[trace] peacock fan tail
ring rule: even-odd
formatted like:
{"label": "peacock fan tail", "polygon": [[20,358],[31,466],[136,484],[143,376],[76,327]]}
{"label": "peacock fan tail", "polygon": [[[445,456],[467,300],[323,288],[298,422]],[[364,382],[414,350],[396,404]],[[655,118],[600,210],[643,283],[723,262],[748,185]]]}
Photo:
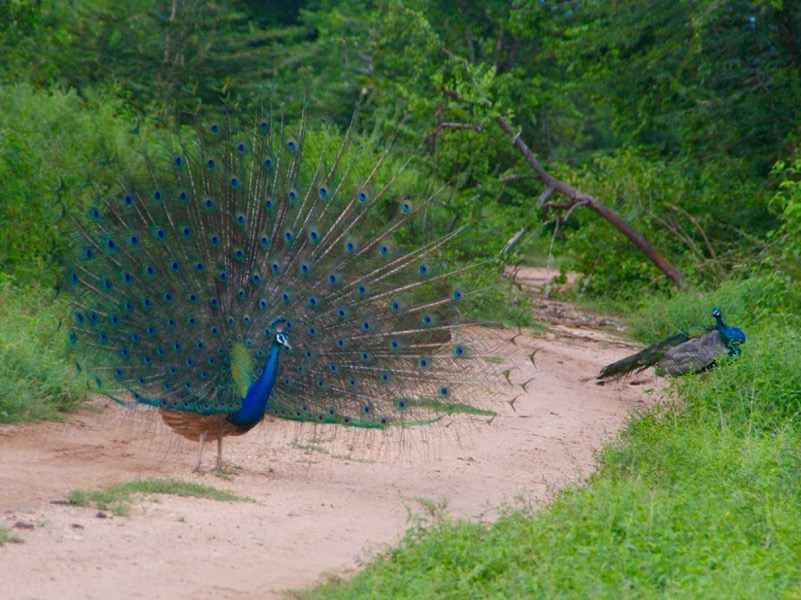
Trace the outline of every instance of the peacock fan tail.
{"label": "peacock fan tail", "polygon": [[358,169],[358,149],[349,148],[349,136],[327,156],[304,157],[305,118],[294,136],[284,135],[284,123],[266,118],[242,127],[228,119],[185,137],[176,134],[163,160],[146,158],[146,177],[121,176],[118,190],[99,195],[87,214],[74,218],[77,253],[69,262],[68,286],[74,297],[70,341],[98,392],[124,404],[156,406],[166,424],[185,438],[199,441],[198,470],[204,441],[218,441],[217,468],[221,467],[222,437],[245,434],[267,415],[295,421],[366,428],[401,427],[430,424],[456,412],[489,417],[487,390],[500,378],[475,334],[476,328],[465,327],[459,310],[468,292],[459,284],[470,275],[463,269],[438,271],[432,258],[455,232],[416,246],[401,246],[398,235],[409,231],[433,198],[425,197],[416,205],[393,190],[403,168],[389,173],[388,150],[369,171]]}

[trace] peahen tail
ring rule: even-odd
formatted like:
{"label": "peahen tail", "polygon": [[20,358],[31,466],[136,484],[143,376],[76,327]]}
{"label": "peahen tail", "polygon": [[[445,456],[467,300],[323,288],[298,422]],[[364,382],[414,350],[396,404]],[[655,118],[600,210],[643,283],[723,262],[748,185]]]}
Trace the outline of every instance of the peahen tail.
{"label": "peahen tail", "polygon": [[358,151],[348,138],[334,149],[307,135],[304,119],[293,136],[284,133],[285,123],[268,115],[243,128],[228,119],[187,137],[180,136],[166,149],[164,160],[147,160],[146,178],[122,177],[117,192],[98,197],[86,216],[75,219],[77,254],[70,262],[69,285],[74,296],[74,320],[70,336],[98,391],[122,402],[134,402],[202,416],[218,415],[217,432],[236,426],[250,428],[266,414],[299,421],[373,427],[429,423],[456,411],[490,416],[482,386],[494,379],[483,349],[463,322],[460,308],[468,292],[459,283],[468,279],[467,269],[439,270],[433,256],[458,230],[425,243],[403,244],[431,203],[431,196],[414,202],[393,190],[401,170],[391,169],[387,151],[368,169],[362,168]]}

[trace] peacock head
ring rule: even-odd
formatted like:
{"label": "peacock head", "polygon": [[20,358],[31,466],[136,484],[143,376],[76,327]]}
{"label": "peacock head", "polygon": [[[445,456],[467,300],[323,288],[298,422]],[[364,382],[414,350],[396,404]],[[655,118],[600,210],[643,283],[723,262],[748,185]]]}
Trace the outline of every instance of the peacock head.
{"label": "peacock head", "polygon": [[717,324],[717,328],[729,350],[729,355],[739,355],[741,351],[740,346],[745,343],[746,339],[744,332],[739,328],[725,325],[722,319],[722,314],[719,308],[713,308],[711,315],[716,318]]}
{"label": "peacock head", "polygon": [[284,332],[286,320],[280,318],[273,321],[271,325],[276,332],[274,337],[273,344],[282,347],[285,351],[292,352],[292,347],[290,343],[288,334]]}
{"label": "peacock head", "polygon": [[292,351],[292,347],[286,334],[282,332],[279,332],[275,334],[274,342],[272,343],[282,346],[284,350],[290,352]]}

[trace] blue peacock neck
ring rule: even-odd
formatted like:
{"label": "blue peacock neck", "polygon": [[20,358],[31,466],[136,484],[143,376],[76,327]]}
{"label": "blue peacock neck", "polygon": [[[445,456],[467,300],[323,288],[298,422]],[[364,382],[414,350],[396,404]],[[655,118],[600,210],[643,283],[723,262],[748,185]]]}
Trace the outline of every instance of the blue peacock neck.
{"label": "blue peacock neck", "polygon": [[249,389],[243,400],[241,409],[229,415],[228,420],[236,426],[252,426],[259,422],[264,416],[268,400],[276,380],[278,369],[281,344],[274,340],[272,344],[260,378]]}
{"label": "blue peacock neck", "polygon": [[728,326],[723,322],[722,316],[719,312],[715,314],[716,324],[716,328],[720,334],[723,341],[729,351],[730,356],[738,355],[742,352],[740,347],[745,341],[745,336],[740,328]]}

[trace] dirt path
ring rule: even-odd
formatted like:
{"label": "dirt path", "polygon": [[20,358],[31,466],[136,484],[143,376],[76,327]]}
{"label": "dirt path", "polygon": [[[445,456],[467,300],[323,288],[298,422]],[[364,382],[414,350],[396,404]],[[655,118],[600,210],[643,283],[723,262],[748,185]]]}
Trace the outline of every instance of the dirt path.
{"label": "dirt path", "polygon": [[[548,334],[518,336],[510,358],[520,367],[511,374],[517,384],[531,380],[513,408],[505,409],[490,425],[416,433],[402,442],[385,435],[339,433],[335,439],[318,439],[287,422],[270,422],[243,437],[226,440],[225,457],[240,468],[230,480],[191,473],[197,446],[170,433],[147,412],[131,417],[125,410],[100,400],[95,410],[85,410],[67,424],[44,423],[0,430],[0,522],[25,541],[0,547],[1,597],[11,599],[126,598],[257,599],[281,597],[282,591],[313,585],[324,572],[348,574],[373,553],[396,541],[408,525],[408,512],[423,513],[415,498],[446,499],[449,512],[455,515],[491,520],[496,506],[519,497],[535,502],[545,499],[551,491],[590,473],[594,452],[624,424],[631,409],[650,401],[640,385],[598,385],[584,379],[634,348],[615,337],[615,325],[565,304],[537,298],[537,316],[550,327]],[[71,490],[93,488],[139,478],[170,476],[224,488],[256,501],[229,503],[161,496],[135,504],[130,517],[98,516],[98,510],[55,504]],[[538,290],[552,274],[542,269],[522,269],[516,277]],[[535,350],[536,367],[527,358]],[[204,459],[211,466],[213,448]]]}

